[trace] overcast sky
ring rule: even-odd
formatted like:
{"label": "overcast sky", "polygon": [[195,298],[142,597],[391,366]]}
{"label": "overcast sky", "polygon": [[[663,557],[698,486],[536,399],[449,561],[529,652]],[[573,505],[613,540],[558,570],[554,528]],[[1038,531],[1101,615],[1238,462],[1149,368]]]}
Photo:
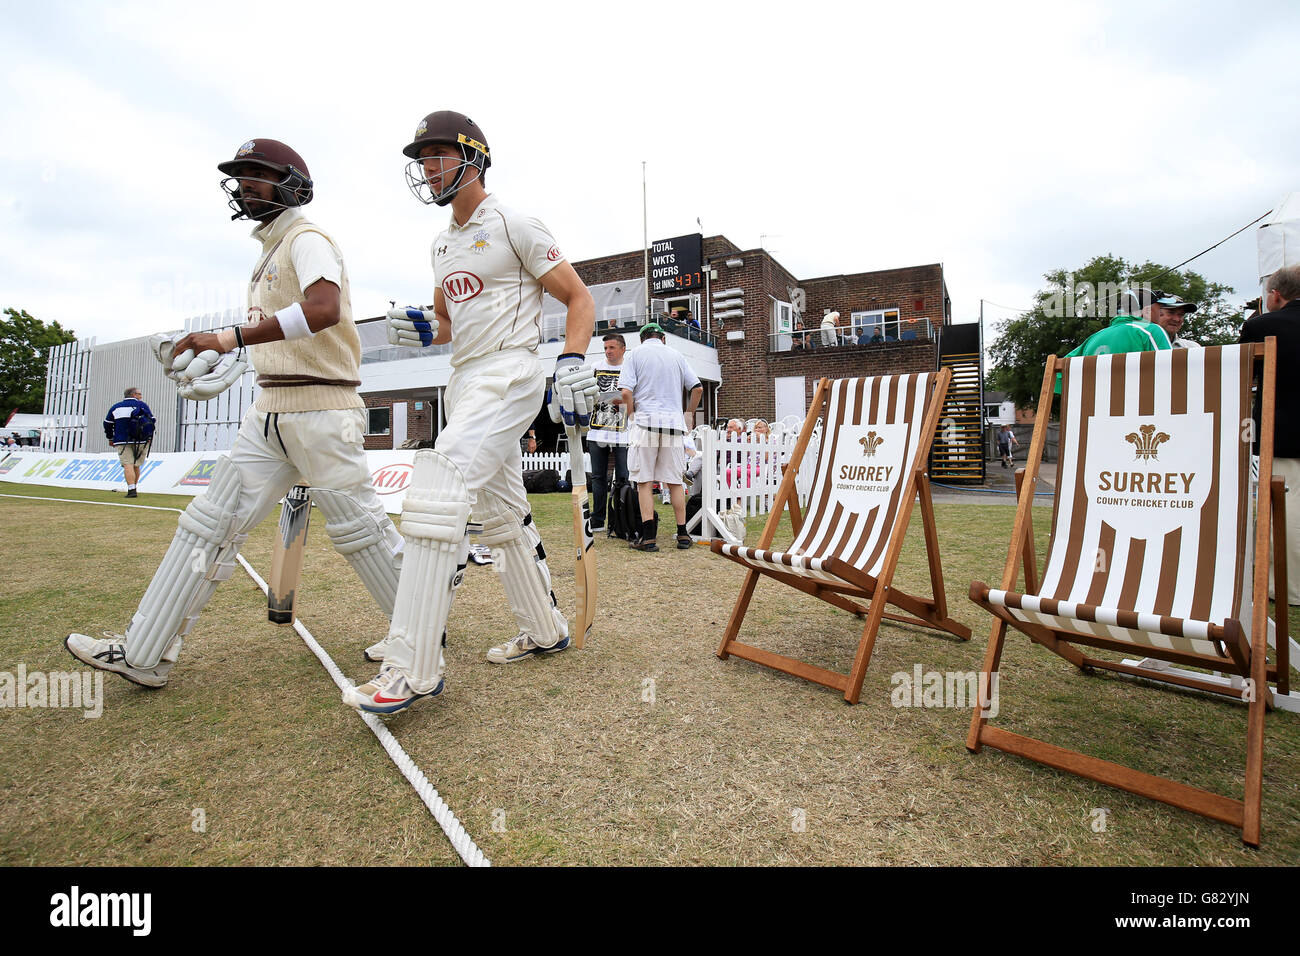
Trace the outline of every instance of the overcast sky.
{"label": "overcast sky", "polygon": [[[425,113],[455,108],[478,121],[493,149],[488,186],[503,202],[546,221],[571,261],[642,247],[642,162],[647,163],[649,238],[721,232],[744,249],[764,245],[799,278],[943,262],[957,322],[976,318],[983,297],[990,320],[1029,304],[1047,269],[1078,266],[1099,253],[1174,264],[1215,243],[1300,188],[1299,16],[1296,4],[1093,3],[874,4],[791,2],[384,4],[343,4],[3,3],[0,66],[0,307],[17,307],[104,342],[181,327],[186,316],[239,306],[258,250],[244,221],[231,223],[215,167],[250,137],[280,138],[301,152],[317,184],[310,216],[333,234],[345,254],[358,318],[399,303],[431,300],[430,243],[450,211],[419,205],[406,188],[401,151]],[[1190,266],[1248,299],[1258,291],[1253,228]]]}

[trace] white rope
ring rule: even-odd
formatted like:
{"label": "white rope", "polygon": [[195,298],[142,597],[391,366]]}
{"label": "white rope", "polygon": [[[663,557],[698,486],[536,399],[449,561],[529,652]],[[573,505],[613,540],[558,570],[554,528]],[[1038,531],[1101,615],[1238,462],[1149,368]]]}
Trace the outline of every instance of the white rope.
{"label": "white rope", "polygon": [[[383,723],[376,715],[358,712],[362,719],[374,734],[402,774],[413,787],[442,829],[460,857],[469,867],[491,867],[490,862],[419,767],[414,762]],[[353,687],[354,683],[344,676],[328,653],[322,648],[303,624],[295,618],[294,629],[341,690]],[[39,501],[51,501],[169,511],[181,514],[180,509],[155,506],[4,494],[0,497]],[[238,561],[253,581],[265,594],[269,586],[242,555],[237,555]]]}
{"label": "white rope", "polygon": [[[473,867],[485,867],[491,864],[425,775],[404,750],[381,720],[374,714],[358,712],[403,775],[411,784],[439,824],[457,852],[467,865]],[[342,691],[355,686],[339,669],[328,653],[322,648],[302,623],[295,617],[293,627]],[[242,555],[237,555],[238,562],[264,593],[268,590],[267,584]]]}

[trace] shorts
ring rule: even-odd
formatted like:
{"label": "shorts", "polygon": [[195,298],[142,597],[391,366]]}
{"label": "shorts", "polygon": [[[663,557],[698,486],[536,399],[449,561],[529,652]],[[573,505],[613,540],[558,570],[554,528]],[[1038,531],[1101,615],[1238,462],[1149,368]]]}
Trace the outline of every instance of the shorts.
{"label": "shorts", "polygon": [[114,446],[118,454],[121,464],[125,467],[137,467],[145,462],[150,450],[151,441],[138,444],[125,444]]}
{"label": "shorts", "polygon": [[628,467],[630,480],[637,483],[656,481],[666,484],[683,485],[686,466],[686,455],[683,441],[684,433],[676,431],[661,431],[634,425],[630,430],[631,441],[628,452]]}

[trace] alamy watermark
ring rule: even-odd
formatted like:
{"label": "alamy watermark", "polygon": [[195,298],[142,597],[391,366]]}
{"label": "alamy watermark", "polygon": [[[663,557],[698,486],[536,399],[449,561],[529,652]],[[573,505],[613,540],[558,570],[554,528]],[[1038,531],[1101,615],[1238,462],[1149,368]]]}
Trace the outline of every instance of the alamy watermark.
{"label": "alamy watermark", "polygon": [[83,892],[74,884],[68,893],[55,893],[50,900],[51,910],[49,921],[51,926],[68,928],[85,927],[119,927],[130,928],[134,936],[149,936],[151,929],[152,893],[99,893]]}
{"label": "alamy watermark", "polygon": [[1064,288],[1048,295],[1042,301],[1042,311],[1046,318],[1113,318],[1120,314],[1137,315],[1141,301],[1149,301],[1154,298],[1151,283],[1147,282],[1138,284],[1101,282],[1095,283],[1084,281],[1076,284],[1072,277],[1067,279]]}
{"label": "alamy watermark", "polygon": [[0,708],[30,709],[60,708],[81,709],[85,719],[99,718],[103,711],[103,672],[96,670],[57,672],[27,671],[25,664],[19,663],[16,672],[0,671]]}
{"label": "alamy watermark", "polygon": [[971,708],[979,706],[981,716],[990,719],[996,718],[999,709],[998,700],[999,675],[980,672],[951,672],[925,671],[918,662],[910,673],[901,671],[891,675],[891,703],[895,708],[908,707],[939,708]]}

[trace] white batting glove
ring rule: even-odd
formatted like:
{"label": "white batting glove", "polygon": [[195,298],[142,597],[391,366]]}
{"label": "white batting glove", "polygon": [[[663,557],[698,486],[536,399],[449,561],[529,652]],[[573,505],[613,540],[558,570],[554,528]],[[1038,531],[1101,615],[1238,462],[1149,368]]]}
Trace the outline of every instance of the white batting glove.
{"label": "white batting glove", "polygon": [[173,358],[174,344],[179,338],[179,334],[158,333],[150,336],[149,340],[150,348],[156,359],[162,364],[165,373],[170,376]]}
{"label": "white batting glove", "polygon": [[416,348],[431,345],[439,330],[440,323],[436,311],[408,307],[389,310],[387,314],[388,324],[387,331],[389,344]]}
{"label": "white batting glove", "polygon": [[[212,398],[231,387],[244,373],[249,367],[249,362],[243,357],[245,353],[241,350],[237,353],[227,353],[214,359],[214,368],[185,381],[179,386],[178,391],[183,398],[194,401],[205,401]],[[187,373],[196,368],[200,359],[196,359],[186,370]],[[209,353],[201,353],[200,358]]]}
{"label": "white batting glove", "polygon": [[[559,357],[555,371],[551,413],[552,420],[558,421],[562,419],[566,426],[575,425],[583,430],[589,427],[591,414],[597,401],[598,389],[594,373],[590,365],[586,364],[583,356],[573,353],[566,353]],[[559,418],[555,417],[558,408]]]}

